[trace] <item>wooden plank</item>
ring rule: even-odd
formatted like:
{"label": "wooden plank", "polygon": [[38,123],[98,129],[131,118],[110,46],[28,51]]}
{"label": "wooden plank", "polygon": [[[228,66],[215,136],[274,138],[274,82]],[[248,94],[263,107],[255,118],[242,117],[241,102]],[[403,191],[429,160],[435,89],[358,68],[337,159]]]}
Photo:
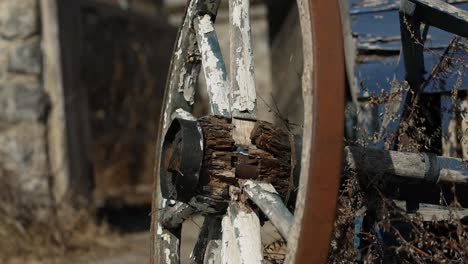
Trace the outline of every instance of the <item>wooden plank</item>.
{"label": "wooden plank", "polygon": [[273,186],[267,183],[261,183],[248,180],[244,185],[244,191],[249,198],[256,204],[269,219],[286,241],[287,241],[289,234],[290,228],[292,224],[294,218],[293,216],[286,207]]}
{"label": "wooden plank", "polygon": [[245,118],[255,119],[256,101],[256,91],[255,82],[251,32],[250,13],[250,0],[231,0],[229,4],[230,38],[230,75],[232,98],[232,106],[233,116]]}
{"label": "wooden plank", "polygon": [[49,96],[51,105],[47,120],[49,163],[52,180],[52,190],[55,201],[62,201],[71,202],[76,206],[87,206],[91,201],[94,179],[90,159],[90,139],[87,100],[87,94],[85,89],[80,89],[78,79],[79,62],[77,52],[79,48],[79,5],[77,1],[65,5],[61,1],[53,0],[41,0],[40,4],[43,46],[42,47],[43,63],[43,82]]}
{"label": "wooden plank", "polygon": [[[458,35],[464,37],[468,37],[468,11],[463,10],[456,7],[443,1],[439,0],[405,0],[415,4],[417,9],[414,14],[417,14],[419,20],[424,23],[437,27],[444,30]],[[407,15],[413,15],[413,12],[408,12]]]}
{"label": "wooden plank", "polygon": [[230,97],[231,97],[226,68],[219,45],[211,16],[207,15],[194,18],[194,24],[198,43],[198,47],[201,54],[203,68],[207,85],[207,89],[210,101],[211,110],[212,114],[230,117],[231,115],[231,106]]}
{"label": "wooden plank", "polygon": [[43,41],[44,87],[48,92],[51,103],[54,107],[50,109],[48,120],[48,142],[50,163],[52,175],[54,182],[54,195],[56,199],[62,200],[66,193],[70,177],[70,163],[68,155],[67,132],[65,106],[65,94],[63,85],[62,62],[60,51],[60,46],[58,12],[58,8],[56,0],[40,0],[42,32]]}
{"label": "wooden plank", "polygon": [[[444,206],[429,204],[420,203],[419,208],[416,214],[413,213],[407,214],[410,217],[415,217],[418,215],[422,217],[424,221],[447,221],[453,219],[460,219],[468,217],[468,209]],[[406,210],[406,201],[394,201],[397,207],[402,210]]]}
{"label": "wooden plank", "polygon": [[[426,171],[431,168],[426,163],[421,153],[412,153],[393,151],[388,151],[358,147],[346,146],[344,152],[345,166],[349,169],[354,170],[369,175],[391,175],[422,180],[427,180]],[[463,160],[455,158],[450,158],[437,156],[438,178],[438,182],[447,182],[468,184],[468,168]]]}
{"label": "wooden plank", "polygon": [[401,0],[400,23],[400,28],[402,45],[403,57],[406,71],[405,78],[408,82],[412,91],[418,90],[423,80],[424,72],[424,61],[422,41],[420,28],[421,22],[419,19],[409,14],[415,8],[413,4],[407,0]]}

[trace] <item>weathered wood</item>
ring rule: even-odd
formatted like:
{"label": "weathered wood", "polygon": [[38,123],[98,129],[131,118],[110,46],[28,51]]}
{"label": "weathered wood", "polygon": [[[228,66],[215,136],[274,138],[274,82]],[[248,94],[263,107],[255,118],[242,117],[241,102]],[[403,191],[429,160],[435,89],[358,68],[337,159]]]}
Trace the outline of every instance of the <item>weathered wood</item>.
{"label": "weathered wood", "polygon": [[463,37],[468,37],[468,11],[458,8],[452,5],[440,0],[406,0],[415,4],[417,11],[415,9],[414,11],[417,15],[420,21],[426,24],[428,24]]}
{"label": "weathered wood", "polygon": [[264,121],[257,121],[251,134],[251,139],[254,144],[259,148],[267,151],[277,157],[286,157],[290,156],[291,152],[291,136],[288,132],[283,129],[276,127],[272,124]]}
{"label": "weathered wood", "polygon": [[[232,231],[237,244],[239,255],[239,263],[244,264],[248,264],[263,263],[263,249],[261,241],[260,224],[258,217],[250,208],[242,208],[238,205],[233,203],[228,208],[228,213],[232,226]],[[233,261],[228,263],[234,263]]]}
{"label": "weathered wood", "polygon": [[425,70],[424,65],[423,47],[421,44],[423,43],[420,29],[421,21],[410,13],[415,9],[415,5],[407,0],[401,0],[400,23],[400,28],[404,63],[405,67],[405,78],[408,82],[412,91],[417,91],[422,83]]}
{"label": "weathered wood", "polygon": [[[174,111],[180,108],[190,112],[194,99],[195,89],[197,82],[201,64],[199,59],[196,58],[196,38],[193,28],[193,22],[194,18],[197,14],[196,10],[203,4],[200,0],[191,0],[187,5],[185,17],[182,25],[179,31],[168,76],[169,81],[167,85],[163,103],[164,108],[164,112],[158,132],[159,135],[163,135],[172,121],[171,116]],[[160,166],[156,166],[155,175],[155,180],[152,211],[153,213],[151,226],[153,238],[151,240],[150,252],[151,256],[150,263],[179,263],[180,229],[173,231],[163,228],[159,221],[159,210],[165,207],[167,202],[162,198],[159,186],[159,170]],[[162,141],[160,136],[156,149],[156,160],[159,161],[162,147]],[[218,5],[207,5],[207,12],[216,14]]]}
{"label": "weathered wood", "polygon": [[[155,252],[155,259],[151,258],[151,263],[160,263],[175,264],[180,263],[180,247],[181,227],[169,229],[163,227],[160,220],[161,214],[157,213],[158,220],[154,224],[155,235],[154,240],[154,244],[155,248],[150,249]],[[158,197],[159,207],[164,208],[169,205],[170,201],[162,198],[159,193]]]}
{"label": "weathered wood", "polygon": [[221,264],[240,264],[240,259],[238,246],[234,234],[234,228],[231,221],[230,217],[227,213],[222,220],[222,231]]}
{"label": "weathered wood", "polygon": [[256,148],[249,149],[249,154],[256,157],[258,160],[258,181],[269,183],[271,183],[284,199],[288,199],[290,193],[293,187],[293,181],[292,160],[291,147],[293,144],[293,137],[289,133],[282,129],[274,127],[271,123],[260,121],[258,121],[255,126],[251,134],[251,139]]}
{"label": "weathered wood", "polygon": [[[227,199],[228,185],[239,186],[238,179],[255,179],[272,184],[281,195],[283,197],[287,197],[293,185],[292,181],[291,148],[287,146],[289,138],[288,133],[279,129],[276,129],[270,124],[262,122],[262,129],[257,129],[251,134],[248,140],[246,136],[252,128],[253,121],[239,120],[230,124],[227,118],[212,116],[200,118],[200,123],[204,137],[204,142],[205,148],[202,174],[200,178],[200,185],[205,187],[205,194],[211,194],[217,197]],[[273,146],[277,141],[280,146]],[[252,137],[257,140],[259,145],[252,139]],[[271,144],[266,141],[270,140]]]}
{"label": "weathered wood", "polygon": [[204,187],[206,191],[212,195],[222,198],[227,199],[228,185],[236,183],[234,168],[232,165],[232,160],[236,149],[235,142],[232,138],[233,125],[229,123],[228,119],[220,117],[215,117],[212,116],[199,119],[201,125],[204,137],[204,145],[205,147],[203,163],[203,170],[200,179],[200,185]]}
{"label": "weathered wood", "polygon": [[252,145],[251,139],[250,136],[253,129],[255,125],[255,121],[247,120],[243,120],[234,118],[232,121],[233,126],[234,124],[233,134],[232,136],[237,146],[241,146],[246,149],[250,146]]}
{"label": "weathered wood", "polygon": [[51,106],[47,119],[47,129],[49,162],[52,179],[52,190],[55,201],[63,201],[69,198],[75,205],[84,206],[90,202],[92,196],[94,180],[90,160],[90,141],[86,89],[78,89],[77,83],[79,62],[75,51],[79,48],[79,6],[76,1],[65,5],[62,1],[52,0],[40,0],[42,42],[43,76],[44,88],[49,96]]}
{"label": "weathered wood", "polygon": [[[205,217],[204,221],[200,230],[197,241],[190,256],[188,263],[191,264],[200,264],[205,263],[205,253],[208,248],[209,242],[213,239],[217,239],[216,236],[219,236],[220,230],[220,223],[219,219],[211,217]],[[211,247],[214,245],[210,245]]]}
{"label": "weathered wood", "polygon": [[461,100],[460,104],[461,128],[460,127],[461,131],[462,137],[461,135],[460,142],[462,151],[461,156],[464,160],[468,160],[468,98],[466,97]]}
{"label": "weathered wood", "polygon": [[221,236],[222,238],[221,229],[221,219],[217,218],[213,218],[212,224],[209,230],[208,235],[208,241],[204,255],[204,259],[203,263],[206,264],[216,264],[221,263]]}
{"label": "weathered wood", "polygon": [[254,70],[250,18],[250,0],[233,0],[229,2],[230,40],[230,59],[232,104],[233,116],[238,117],[238,116],[251,118],[255,118],[256,102],[256,91],[254,75]]}
{"label": "weathered wood", "polygon": [[[345,166],[350,169],[368,175],[391,175],[422,180],[429,180],[425,172],[429,169],[421,153],[411,153],[392,151],[387,151],[357,147],[348,147],[344,149]],[[468,183],[468,167],[464,161],[460,159],[437,156],[438,169],[438,179],[434,182]]]}
{"label": "weathered wood", "polygon": [[177,228],[181,227],[182,223],[193,215],[197,210],[191,206],[181,202],[177,202],[175,205],[168,207],[162,208],[160,214],[160,218],[159,222],[164,228],[171,229]]}
{"label": "weathered wood", "polygon": [[353,37],[351,27],[350,15],[349,8],[349,2],[346,0],[339,0],[342,28],[343,34],[346,72],[347,77],[353,102],[357,105],[357,103],[359,92],[359,88],[357,83],[357,79],[355,75],[356,53],[356,46]]}
{"label": "weathered wood", "polygon": [[270,184],[256,182],[248,180],[244,185],[244,191],[249,198],[256,204],[269,219],[273,225],[277,228],[279,232],[283,237],[287,241],[289,233],[293,220],[293,216],[286,207],[282,200],[276,191],[274,187]]}
{"label": "weathered wood", "polygon": [[[421,216],[424,221],[447,221],[453,219],[460,219],[468,217],[468,209],[449,207],[437,205],[428,204],[420,203],[419,208],[416,214],[412,213],[407,214],[407,216],[412,217],[416,217],[417,215]],[[397,207],[402,210],[406,210],[406,201],[394,201]]]}
{"label": "weathered wood", "polygon": [[442,152],[442,156],[451,157],[456,157],[457,155],[458,140],[457,139],[457,124],[456,107],[453,101],[451,94],[441,94],[440,99],[440,114],[441,130]]}
{"label": "weathered wood", "polygon": [[200,52],[202,60],[202,65],[204,72],[207,85],[207,89],[210,101],[211,112],[215,115],[227,116],[227,117],[231,116],[231,105],[230,98],[231,96],[225,64],[222,56],[221,51],[214,28],[213,22],[210,15],[205,15],[194,18],[194,25],[197,38],[198,48]]}

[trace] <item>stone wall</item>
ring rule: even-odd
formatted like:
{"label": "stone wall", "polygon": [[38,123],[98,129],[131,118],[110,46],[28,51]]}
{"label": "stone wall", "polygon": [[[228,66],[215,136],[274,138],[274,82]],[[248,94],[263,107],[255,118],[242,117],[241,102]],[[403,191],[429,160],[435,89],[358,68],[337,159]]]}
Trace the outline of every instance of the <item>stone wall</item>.
{"label": "stone wall", "polygon": [[47,95],[42,84],[41,38],[38,0],[0,0],[0,189],[4,192],[11,192],[18,202],[25,205],[34,213],[39,213],[40,209],[50,207],[51,197],[49,189],[50,181],[48,166],[46,130],[46,117],[49,104]]}

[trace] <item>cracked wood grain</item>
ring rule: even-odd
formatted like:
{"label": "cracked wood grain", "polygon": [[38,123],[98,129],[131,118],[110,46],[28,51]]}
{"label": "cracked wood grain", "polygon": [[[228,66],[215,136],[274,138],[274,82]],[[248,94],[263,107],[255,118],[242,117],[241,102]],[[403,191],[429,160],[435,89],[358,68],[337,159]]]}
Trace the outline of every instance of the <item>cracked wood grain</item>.
{"label": "cracked wood grain", "polygon": [[229,3],[230,39],[230,65],[231,73],[230,77],[232,93],[232,106],[233,116],[238,117],[255,119],[256,103],[256,91],[254,73],[254,69],[252,45],[251,31],[250,14],[250,0],[231,0]]}

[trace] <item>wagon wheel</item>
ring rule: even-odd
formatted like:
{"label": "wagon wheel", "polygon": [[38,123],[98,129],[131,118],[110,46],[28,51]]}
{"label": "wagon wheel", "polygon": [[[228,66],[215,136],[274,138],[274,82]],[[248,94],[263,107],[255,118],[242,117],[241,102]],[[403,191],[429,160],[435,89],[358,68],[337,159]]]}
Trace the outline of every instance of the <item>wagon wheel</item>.
{"label": "wagon wheel", "polygon": [[[191,257],[191,263],[263,263],[260,227],[257,213],[262,212],[272,223],[287,242],[287,261],[294,263],[319,263],[325,261],[334,217],[342,150],[344,84],[343,75],[343,53],[338,1],[297,1],[301,25],[304,62],[302,78],[304,113],[302,152],[294,160],[294,137],[266,123],[256,120],[257,109],[250,36],[249,2],[245,0],[233,0],[229,2],[231,31],[231,74],[228,78],[213,26],[219,4],[216,0],[190,0],[188,4],[185,17],[177,40],[166,89],[156,154],[156,166],[152,216],[151,263],[180,263],[181,226],[184,221],[194,214],[204,214],[205,219]],[[285,168],[294,171],[296,159],[301,167],[294,212],[290,212],[283,202],[291,192],[291,179],[276,181],[264,176],[259,168],[263,156],[284,158],[288,163]],[[190,114],[196,82],[201,68],[204,70],[212,115],[197,120]],[[268,147],[268,141],[255,140],[250,137],[254,130],[263,135],[262,131],[278,140],[277,144],[283,143],[283,156]],[[281,189],[281,183],[288,186],[285,190]],[[222,158],[228,156],[228,161]]]}

